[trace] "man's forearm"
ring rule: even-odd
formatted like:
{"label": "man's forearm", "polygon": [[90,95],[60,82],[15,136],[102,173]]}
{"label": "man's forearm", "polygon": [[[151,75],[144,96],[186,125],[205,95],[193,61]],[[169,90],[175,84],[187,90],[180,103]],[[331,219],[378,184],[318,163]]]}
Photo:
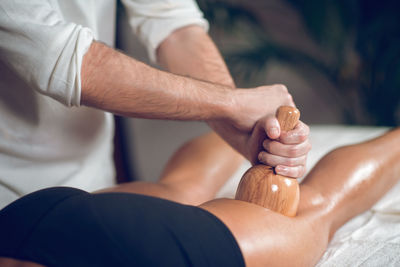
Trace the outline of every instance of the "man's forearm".
{"label": "man's forearm", "polygon": [[229,89],[226,87],[192,79],[161,71],[146,65],[98,42],[94,42],[85,56],[82,65],[81,77],[82,81],[81,104],[127,116],[146,118],[169,119],[198,120],[223,119],[227,117],[231,105]]}
{"label": "man's forearm", "polygon": [[[266,116],[275,114],[276,109],[282,105],[293,105],[292,99],[285,86],[281,85],[263,86],[250,89],[240,89],[231,90],[234,86],[233,81],[219,53],[205,32],[196,30],[193,36],[183,38],[169,48],[176,49],[171,53],[180,59],[170,58],[161,46],[158,52],[163,65],[167,65],[168,70],[177,72],[182,75],[189,75],[194,78],[185,77],[161,71],[146,65],[131,58],[98,42],[93,43],[83,60],[81,74],[82,81],[81,104],[123,115],[133,117],[160,119],[191,120],[206,120],[220,136],[247,158],[255,162],[265,134],[258,131],[253,134],[252,130],[257,121]],[[199,49],[185,49],[181,46],[200,45]],[[295,142],[292,139],[291,144],[301,144],[305,139]],[[296,133],[297,139],[303,138],[302,134]],[[284,158],[280,162],[285,163],[288,159]]]}
{"label": "man's forearm", "polygon": [[[191,77],[234,88],[235,84],[223,59],[217,48],[207,33],[200,26],[188,26],[177,30],[170,35],[167,39],[163,41],[157,50],[157,55],[158,63],[164,68],[170,72]],[[228,131],[233,133],[236,130],[229,126],[222,124],[216,120],[209,120],[207,124],[219,134],[221,128],[228,128]],[[236,145],[227,140],[232,146]]]}

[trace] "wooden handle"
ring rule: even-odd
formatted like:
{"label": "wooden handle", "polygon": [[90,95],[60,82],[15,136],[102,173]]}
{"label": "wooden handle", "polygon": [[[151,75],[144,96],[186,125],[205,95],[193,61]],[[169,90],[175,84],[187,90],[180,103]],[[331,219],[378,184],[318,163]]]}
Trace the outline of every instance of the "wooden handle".
{"label": "wooden handle", "polygon": [[282,106],[276,111],[276,116],[280,125],[282,131],[289,131],[293,129],[297,124],[299,120],[300,117],[300,113],[298,109],[294,107],[288,106]]}
{"label": "wooden handle", "polygon": [[[295,216],[298,208],[300,194],[298,183],[296,179],[282,176],[275,173],[272,167],[261,164],[252,167],[244,174],[237,189],[235,199],[250,202],[280,213],[287,216]],[[281,106],[278,110],[276,115],[281,127],[281,131],[289,131],[295,127],[300,117],[300,113],[298,109],[288,106]]]}

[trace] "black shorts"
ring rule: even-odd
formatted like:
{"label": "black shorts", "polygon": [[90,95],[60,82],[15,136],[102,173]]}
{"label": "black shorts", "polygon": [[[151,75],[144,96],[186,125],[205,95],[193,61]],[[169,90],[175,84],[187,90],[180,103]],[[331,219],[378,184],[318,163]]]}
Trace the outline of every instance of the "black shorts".
{"label": "black shorts", "polygon": [[26,196],[12,203],[0,211],[0,256],[9,257],[36,262],[48,266],[178,266],[245,266],[241,252],[235,239],[229,230],[220,220],[210,213],[197,207],[184,205],[162,199],[135,194],[117,193],[90,194],[77,188],[58,187],[41,190]]}

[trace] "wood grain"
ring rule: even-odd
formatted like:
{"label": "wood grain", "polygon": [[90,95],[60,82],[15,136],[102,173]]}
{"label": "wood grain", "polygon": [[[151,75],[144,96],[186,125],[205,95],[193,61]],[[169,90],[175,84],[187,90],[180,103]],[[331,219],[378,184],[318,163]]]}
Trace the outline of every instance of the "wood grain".
{"label": "wood grain", "polygon": [[289,131],[293,129],[297,124],[299,120],[300,116],[300,113],[298,109],[294,107],[288,106],[281,106],[277,111],[276,116],[280,125],[282,131]]}
{"label": "wood grain", "polygon": [[[292,217],[296,215],[300,197],[299,185],[296,179],[282,176],[275,173],[272,167],[261,164],[252,167],[244,174],[237,189],[235,199],[250,202],[280,213],[286,216],[290,216]],[[278,110],[276,115],[281,127],[281,131],[289,131],[295,127],[300,117],[300,113],[296,108],[287,106],[281,106]]]}

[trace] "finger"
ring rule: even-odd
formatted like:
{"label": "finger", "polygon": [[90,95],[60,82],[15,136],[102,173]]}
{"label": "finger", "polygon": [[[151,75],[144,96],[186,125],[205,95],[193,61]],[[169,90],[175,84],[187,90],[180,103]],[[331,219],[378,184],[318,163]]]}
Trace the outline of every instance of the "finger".
{"label": "finger", "polygon": [[279,156],[271,154],[265,151],[261,151],[258,155],[258,159],[261,163],[274,167],[278,165],[281,165],[291,167],[302,165],[305,165],[307,156],[305,155],[298,157],[292,158]]}
{"label": "finger", "polygon": [[289,177],[298,178],[299,178],[305,175],[306,169],[304,165],[294,166],[296,167],[291,167],[279,165],[275,167],[275,172],[280,175]]}
{"label": "finger", "polygon": [[308,137],[310,130],[309,131],[309,126],[305,124],[301,121],[299,121],[299,122],[295,127],[293,130],[287,132],[283,132],[280,134],[279,141],[285,144],[299,144],[305,141]]}
{"label": "finger", "polygon": [[276,117],[274,116],[269,116],[265,118],[264,127],[265,132],[270,139],[275,139],[279,138],[281,132],[279,123]]}
{"label": "finger", "polygon": [[299,144],[291,145],[287,145],[275,140],[265,139],[263,142],[263,148],[268,152],[271,154],[279,156],[292,158],[297,157],[299,157],[305,155],[309,152],[311,148],[311,144],[309,140],[310,139],[307,139],[303,142]]}

